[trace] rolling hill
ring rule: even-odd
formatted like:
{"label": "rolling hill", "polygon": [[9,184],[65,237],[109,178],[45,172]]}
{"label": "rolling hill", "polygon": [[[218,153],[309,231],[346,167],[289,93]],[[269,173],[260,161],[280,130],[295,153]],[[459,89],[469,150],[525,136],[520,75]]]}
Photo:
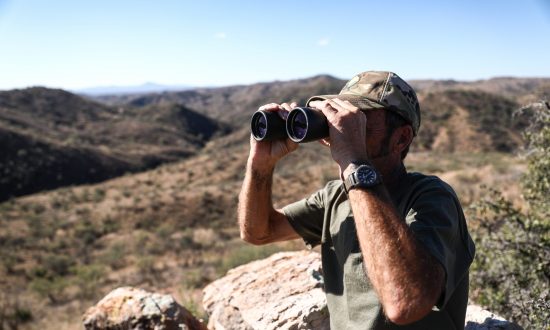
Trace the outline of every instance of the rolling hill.
{"label": "rolling hill", "polygon": [[182,105],[170,104],[156,107],[130,108],[106,106],[62,90],[42,88],[29,89],[0,92],[0,143],[2,147],[0,158],[0,200],[48,189],[69,185],[96,182],[131,172],[141,171],[169,162],[184,158],[197,152],[216,134],[226,134],[230,128]]}

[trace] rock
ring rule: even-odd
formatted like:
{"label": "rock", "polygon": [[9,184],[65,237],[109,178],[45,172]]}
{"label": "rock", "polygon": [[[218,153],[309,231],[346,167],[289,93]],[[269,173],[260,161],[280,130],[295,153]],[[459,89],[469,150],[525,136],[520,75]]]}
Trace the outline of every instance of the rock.
{"label": "rock", "polygon": [[[226,276],[208,285],[204,290],[203,306],[209,315],[208,330],[234,330],[311,329],[330,330],[329,317],[323,285],[320,256],[317,252],[301,251],[277,253],[266,259],[255,261],[230,270]],[[140,329],[172,330],[188,329],[206,330],[205,326],[174,300],[172,296],[153,293],[130,287],[122,287],[111,292],[95,306],[88,309],[83,318],[85,329]],[[465,330],[518,330],[523,328],[475,305],[469,305],[467,311],[465,325]]]}
{"label": "rock", "polygon": [[516,324],[508,321],[501,317],[489,311],[485,310],[481,307],[476,305],[469,305],[467,308],[465,326],[465,330],[522,330],[522,328]]}
{"label": "rock", "polygon": [[264,330],[277,329],[329,329],[329,319],[325,296],[322,286],[321,261],[318,253],[305,251],[277,253],[266,259],[252,262],[229,271],[226,276],[208,285],[204,290],[203,306],[210,316],[208,325],[209,329],[217,330],[236,329],[260,329]]}
{"label": "rock", "polygon": [[[266,259],[252,262],[229,271],[226,276],[208,285],[204,290],[203,306],[210,316],[208,328],[214,330],[240,329],[245,330],[288,329],[329,329],[329,317],[322,285],[322,275],[320,255],[314,252],[301,251],[278,253]],[[478,306],[470,305],[466,311],[465,330],[517,330],[522,328]]]}
{"label": "rock", "polygon": [[155,293],[151,293],[141,289],[130,287],[122,287],[112,291],[94,306],[88,309],[83,317],[84,328],[88,330],[95,329],[135,329],[143,330],[147,329],[164,330],[180,330],[184,329],[195,330],[204,330],[207,328],[199,321],[187,310],[176,302],[172,296]]}

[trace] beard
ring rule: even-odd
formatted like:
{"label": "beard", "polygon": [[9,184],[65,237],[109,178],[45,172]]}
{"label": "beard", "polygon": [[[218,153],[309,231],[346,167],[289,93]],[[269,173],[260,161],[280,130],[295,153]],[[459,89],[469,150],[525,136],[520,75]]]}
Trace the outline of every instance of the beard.
{"label": "beard", "polygon": [[375,154],[371,155],[369,155],[371,160],[379,160],[389,155],[390,153],[390,142],[391,136],[392,134],[388,132],[382,141],[380,149]]}

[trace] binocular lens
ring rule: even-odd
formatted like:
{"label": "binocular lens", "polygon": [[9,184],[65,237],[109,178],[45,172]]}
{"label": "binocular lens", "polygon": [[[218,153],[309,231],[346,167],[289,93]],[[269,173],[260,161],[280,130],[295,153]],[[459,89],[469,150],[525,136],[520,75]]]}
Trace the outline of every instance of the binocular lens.
{"label": "binocular lens", "polygon": [[301,140],[306,136],[307,130],[307,119],[303,112],[298,112],[296,115],[291,118],[292,122],[290,125],[291,129],[291,135],[296,139]]}
{"label": "binocular lens", "polygon": [[269,141],[286,138],[285,125],[285,121],[275,112],[260,111],[256,111],[253,115],[251,122],[251,129],[253,137],[258,141]]}
{"label": "binocular lens", "polygon": [[255,125],[256,127],[257,135],[259,138],[263,138],[266,136],[267,130],[267,121],[265,117],[263,116],[258,116],[257,119],[257,121]]}

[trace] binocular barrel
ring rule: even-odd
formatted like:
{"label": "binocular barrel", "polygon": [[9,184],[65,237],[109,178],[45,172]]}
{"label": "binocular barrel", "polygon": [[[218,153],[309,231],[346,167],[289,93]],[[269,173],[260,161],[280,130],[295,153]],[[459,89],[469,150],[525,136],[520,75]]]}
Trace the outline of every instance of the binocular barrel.
{"label": "binocular barrel", "polygon": [[252,117],[251,124],[251,129],[253,137],[258,141],[271,141],[286,138],[285,121],[284,119],[280,117],[278,113],[259,110],[254,113]]}
{"label": "binocular barrel", "polygon": [[321,111],[306,107],[298,107],[289,112],[286,122],[275,112],[270,112],[261,110],[254,113],[252,117],[251,128],[253,137],[258,141],[271,141],[281,139],[288,138],[297,143],[303,143],[321,139],[329,136],[328,124],[326,118]]}

